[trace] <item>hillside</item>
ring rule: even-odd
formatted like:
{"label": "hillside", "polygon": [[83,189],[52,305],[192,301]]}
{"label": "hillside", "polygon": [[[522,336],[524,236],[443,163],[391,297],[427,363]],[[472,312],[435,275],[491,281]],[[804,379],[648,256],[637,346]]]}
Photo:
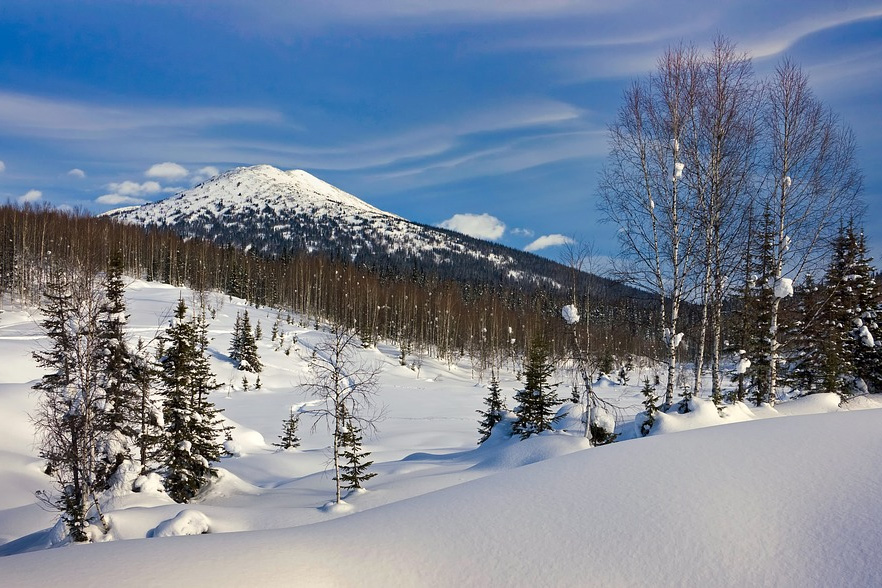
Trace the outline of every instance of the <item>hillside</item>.
{"label": "hillside", "polygon": [[[145,586],[154,582],[203,586],[235,585],[386,586],[392,583],[419,586],[497,586],[547,584],[702,586],[759,584],[789,586],[878,585],[882,577],[877,525],[882,477],[873,465],[882,448],[877,410],[847,410],[880,406],[874,398],[858,398],[841,410],[836,395],[817,395],[761,408],[731,405],[721,419],[708,400],[694,399],[690,414],[663,414],[656,435],[636,440],[632,418],[639,408],[640,380],[657,369],[646,362],[636,365],[627,386],[603,378],[596,383],[599,394],[623,408],[617,427],[620,442],[590,450],[581,435],[578,406],[563,404],[570,413],[553,432],[523,441],[508,437],[502,426],[487,443],[477,448],[477,411],[487,390],[466,358],[456,365],[412,355],[407,367],[399,365],[396,348],[382,345],[358,352],[381,368],[378,398],[388,409],[378,435],[367,442],[378,476],[367,483],[368,492],[347,496],[344,509],[322,509],[333,496],[333,483],[327,473],[328,432],[303,420],[301,448],[279,453],[272,445],[291,406],[304,407],[313,401],[300,386],[311,350],[328,335],[295,319],[281,326],[287,346],[270,341],[268,333],[276,312],[212,293],[207,302],[217,315],[210,322],[212,367],[223,387],[212,395],[234,429],[231,447],[235,455],[221,460],[221,477],[190,505],[175,504],[160,492],[146,494],[118,488],[107,500],[113,542],[45,550],[59,536],[50,529],[55,516],[36,505],[32,491],[46,487],[28,418],[39,398],[29,388],[41,374],[29,354],[45,341],[30,310],[7,309],[0,324],[0,351],[6,362],[0,378],[0,414],[5,426],[0,442],[0,556],[0,573],[8,586],[89,586],[101,581]],[[191,290],[133,280],[127,290],[130,335],[149,338],[168,323],[169,311],[179,296],[192,303]],[[242,373],[234,369],[226,356],[235,315],[246,308],[265,333],[258,346],[265,368],[262,389],[243,390]],[[187,534],[179,514],[206,521],[208,535],[158,538],[158,529]],[[509,408],[518,383],[511,365],[503,365],[499,375]]]}

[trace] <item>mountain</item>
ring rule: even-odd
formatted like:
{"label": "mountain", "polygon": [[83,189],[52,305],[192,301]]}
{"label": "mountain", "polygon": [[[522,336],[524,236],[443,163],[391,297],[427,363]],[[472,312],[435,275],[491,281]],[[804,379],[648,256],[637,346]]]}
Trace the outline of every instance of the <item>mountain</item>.
{"label": "mountain", "polygon": [[[232,169],[162,201],[111,211],[105,215],[130,223],[168,228],[187,237],[206,238],[222,244],[235,246],[269,257],[283,256],[305,251],[322,253],[336,259],[345,259],[380,272],[395,275],[430,274],[463,282],[490,283],[532,289],[541,286],[563,291],[572,281],[569,269],[560,264],[535,255],[447,230],[420,224],[381,210],[301,170],[282,171],[267,164]],[[634,295],[635,291],[598,277],[585,274],[581,277],[596,290],[615,296]]]}

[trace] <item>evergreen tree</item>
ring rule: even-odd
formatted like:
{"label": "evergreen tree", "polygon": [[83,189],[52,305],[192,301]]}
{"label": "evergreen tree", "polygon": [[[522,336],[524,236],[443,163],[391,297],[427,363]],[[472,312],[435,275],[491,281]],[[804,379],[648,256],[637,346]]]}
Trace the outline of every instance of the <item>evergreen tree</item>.
{"label": "evergreen tree", "polygon": [[131,459],[131,449],[138,435],[138,395],[134,372],[133,357],[127,341],[125,330],[128,318],[125,303],[125,288],[122,278],[122,262],[115,256],[109,263],[103,282],[104,292],[104,302],[101,307],[98,331],[101,380],[105,398],[99,425],[104,434],[98,450],[99,460],[96,478],[99,487],[106,488],[112,476],[123,462]]}
{"label": "evergreen tree", "polygon": [[170,497],[178,502],[188,502],[217,472],[210,464],[218,460],[223,449],[216,440],[218,436],[218,412],[207,399],[208,393],[218,387],[210,370],[205,352],[207,344],[204,320],[187,319],[187,308],[182,298],[176,307],[174,318],[165,335],[165,353],[161,360],[162,370],[161,378],[165,429],[163,467],[165,488]]}
{"label": "evergreen tree", "polygon": [[139,339],[135,351],[132,355],[132,373],[137,399],[137,411],[136,420],[138,431],[136,443],[142,476],[150,471],[149,465],[155,460],[163,435],[161,424],[162,420],[162,408],[153,400],[152,391],[155,383],[159,377],[160,369],[155,357],[151,356],[144,344],[142,339]]}
{"label": "evergreen tree", "polygon": [[292,408],[289,417],[283,422],[283,430],[278,443],[273,443],[273,445],[283,450],[300,447],[300,439],[298,433],[300,418],[300,414]]}
{"label": "evergreen tree", "polygon": [[348,414],[344,407],[344,413],[341,419],[344,424],[341,434],[339,444],[342,449],[343,462],[340,469],[340,479],[341,487],[348,490],[362,489],[362,483],[376,476],[376,472],[367,472],[368,468],[374,463],[365,459],[371,454],[362,449],[362,433],[356,422]]}
{"label": "evergreen tree", "polygon": [[648,435],[651,430],[656,418],[658,411],[658,404],[659,398],[654,387],[650,383],[648,378],[644,378],[644,386],[641,391],[644,397],[643,405],[644,409],[643,415],[639,421],[640,432],[642,436]]}
{"label": "evergreen tree", "polygon": [[478,442],[479,446],[490,437],[493,427],[502,420],[502,415],[506,408],[497,377],[495,372],[491,372],[491,378],[487,395],[483,401],[487,408],[485,411],[477,411],[482,417],[480,422],[478,431],[481,436]]}
{"label": "evergreen tree", "polygon": [[558,383],[549,383],[555,369],[549,359],[548,345],[542,340],[535,340],[531,346],[524,365],[524,386],[522,390],[518,391],[514,398],[518,405],[513,411],[518,415],[513,427],[513,433],[518,434],[523,439],[550,429],[552,425],[556,420],[554,407],[560,403],[555,391]]}
{"label": "evergreen tree", "polygon": [[256,340],[251,328],[249,314],[245,311],[240,322],[238,337],[234,335],[234,339],[238,340],[238,348],[237,367],[239,370],[257,373],[262,372],[262,364],[259,358],[257,347]]}
{"label": "evergreen tree", "polygon": [[744,349],[751,365],[744,374],[749,382],[747,390],[750,399],[757,406],[770,401],[770,367],[771,359],[769,351],[771,342],[772,312],[774,293],[774,278],[773,225],[770,212],[767,208],[763,215],[762,228],[760,232],[761,244],[759,255],[748,282],[747,297],[743,304],[745,314],[750,317],[747,332],[744,336],[745,342]]}
{"label": "evergreen tree", "polygon": [[856,237],[850,229],[854,251],[854,262],[849,285],[855,295],[855,305],[848,312],[852,327],[850,350],[852,354],[852,361],[855,376],[866,385],[868,391],[875,392],[882,391],[882,348],[876,338],[881,336],[878,323],[879,307],[882,296],[875,269],[872,265],[872,259],[868,254],[863,230]]}
{"label": "evergreen tree", "polygon": [[100,510],[97,494],[101,489],[96,473],[99,469],[96,448],[104,443],[105,434],[99,425],[105,400],[104,391],[100,384],[99,319],[101,297],[99,291],[83,284],[74,287],[57,273],[45,291],[41,325],[50,340],[50,347],[32,354],[38,365],[49,370],[33,388],[42,392],[35,419],[41,457],[46,460],[46,473],[53,477],[58,491],[57,495],[37,494],[43,501],[60,512],[72,539],[78,542],[89,541],[88,527],[97,521],[105,533],[108,528]]}
{"label": "evergreen tree", "polygon": [[242,340],[241,336],[242,330],[242,319],[241,314],[237,312],[233,330],[231,342],[229,350],[229,357],[236,367],[238,368],[242,358]]}

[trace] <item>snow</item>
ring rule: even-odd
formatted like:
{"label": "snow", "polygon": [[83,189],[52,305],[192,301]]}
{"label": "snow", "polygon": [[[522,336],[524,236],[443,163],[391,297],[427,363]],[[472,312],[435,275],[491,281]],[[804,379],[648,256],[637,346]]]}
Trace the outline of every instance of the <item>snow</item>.
{"label": "snow", "polygon": [[858,330],[858,337],[863,345],[867,347],[874,347],[875,343],[874,338],[867,326],[862,324]]}
{"label": "snow", "polygon": [[567,324],[572,325],[578,323],[580,319],[580,315],[575,305],[567,305],[562,308],[562,315]]}
{"label": "snow", "polygon": [[[615,427],[621,441],[591,449],[582,434],[583,405],[564,403],[555,429],[522,441],[508,436],[513,416],[509,413],[484,444],[477,446],[477,423],[486,384],[467,360],[451,365],[424,356],[420,376],[398,364],[396,347],[384,344],[358,352],[381,367],[379,398],[389,409],[377,435],[364,440],[378,475],[367,483],[367,491],[348,494],[336,504],[328,464],[329,435],[303,418],[298,451],[277,451],[273,445],[292,409],[306,411],[313,400],[298,385],[310,354],[327,334],[294,323],[282,325],[288,341],[297,336],[288,356],[266,337],[257,344],[265,367],[260,390],[241,391],[241,373],[224,359],[237,311],[247,308],[253,320],[272,325],[276,311],[225,298],[210,326],[212,366],[223,387],[211,396],[234,429],[228,448],[238,456],[221,459],[217,479],[187,506],[170,501],[157,475],[128,470],[105,502],[112,532],[98,544],[44,549],[64,542],[64,533],[34,500],[33,490],[48,489],[28,418],[38,398],[29,388],[41,374],[29,355],[43,341],[30,310],[6,310],[0,323],[0,423],[0,556],[0,584],[7,586],[92,586],[98,581],[139,585],[156,580],[186,586],[255,585],[465,586],[560,585],[652,585],[705,586],[730,585],[882,585],[882,564],[879,559],[882,474],[874,465],[882,451],[882,436],[877,435],[880,401],[869,395],[841,405],[836,394],[819,394],[767,406],[726,405],[721,412],[707,399],[691,398],[688,413],[660,413],[649,437],[639,439],[632,426],[640,407],[642,382],[664,369],[638,360],[626,385],[603,377],[593,384],[597,396],[625,408],[620,416],[598,410],[597,424]],[[179,296],[192,300],[189,290],[136,281],[128,289],[130,332],[150,338]],[[497,373],[508,407],[517,388],[513,365],[504,365]]]}
{"label": "snow", "polygon": [[793,285],[793,280],[789,278],[782,278],[775,279],[774,286],[774,296],[779,299],[788,297],[789,296],[793,296],[794,292]]}
{"label": "snow", "polygon": [[674,165],[674,179],[681,179],[685,166],[684,162],[676,162]]}
{"label": "snow", "polygon": [[735,374],[745,374],[751,365],[751,361],[745,357],[741,357],[735,367]]}
{"label": "snow", "polygon": [[150,536],[154,538],[204,534],[209,532],[210,526],[208,517],[198,510],[190,509],[186,509],[179,512],[174,518],[161,522],[152,532]]}

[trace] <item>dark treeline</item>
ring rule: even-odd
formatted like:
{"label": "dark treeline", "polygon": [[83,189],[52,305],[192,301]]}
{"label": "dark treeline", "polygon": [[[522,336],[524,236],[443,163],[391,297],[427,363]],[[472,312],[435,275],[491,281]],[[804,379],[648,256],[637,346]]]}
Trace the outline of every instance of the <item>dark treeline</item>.
{"label": "dark treeline", "polygon": [[[390,340],[401,348],[402,364],[426,354],[452,361],[466,353],[474,358],[479,371],[504,362],[519,362],[530,342],[537,337],[547,340],[555,357],[568,356],[566,326],[560,317],[561,306],[572,301],[572,290],[567,286],[527,289],[497,283],[441,279],[427,267],[415,265],[412,271],[401,273],[303,252],[268,258],[200,239],[183,239],[171,230],[129,225],[80,211],[62,211],[44,207],[4,205],[0,210],[0,293],[36,306],[54,268],[60,267],[92,276],[105,270],[109,258],[117,256],[127,275],[200,290],[217,290],[262,305],[296,313],[311,322],[329,322],[354,328],[367,344]],[[659,330],[647,301],[639,296],[612,297],[606,290],[587,289],[582,282],[578,288],[582,297],[590,295],[592,339],[603,354],[654,356],[651,334]]]}

